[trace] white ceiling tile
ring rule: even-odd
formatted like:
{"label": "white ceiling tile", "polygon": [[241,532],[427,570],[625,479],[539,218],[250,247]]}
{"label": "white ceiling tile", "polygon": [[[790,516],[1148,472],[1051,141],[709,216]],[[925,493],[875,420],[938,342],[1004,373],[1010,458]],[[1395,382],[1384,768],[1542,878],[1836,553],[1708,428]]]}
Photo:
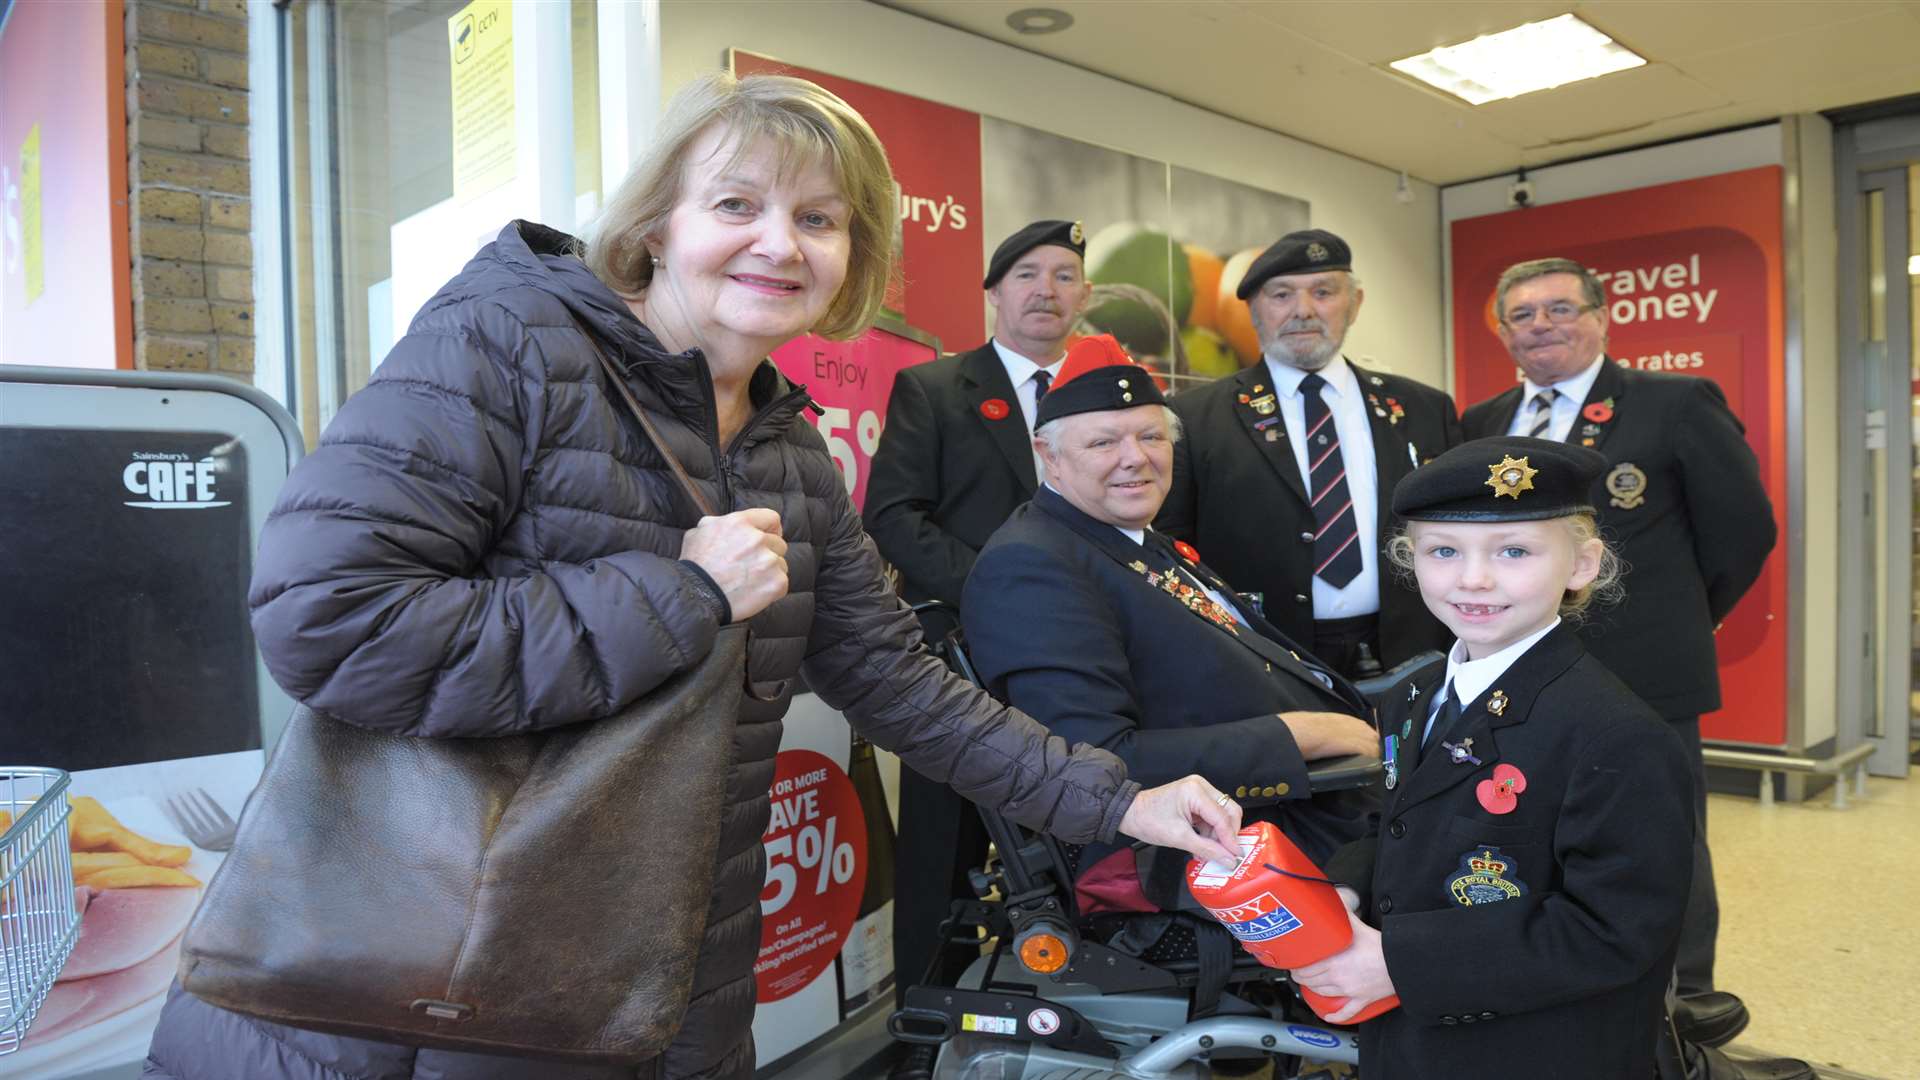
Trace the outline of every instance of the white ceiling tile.
{"label": "white ceiling tile", "polygon": [[1476,107],[1476,115],[1492,129],[1528,134],[1527,147],[1586,140],[1601,135],[1628,132],[1664,120],[1729,105],[1731,98],[1666,64],[1652,64],[1610,75]]}
{"label": "white ceiling tile", "polygon": [[1650,3],[1645,0],[1587,0],[1574,6],[1577,14],[1649,59],[1670,61],[1821,29],[1897,10],[1898,5],[1884,0],[1742,0],[1738,3]]}
{"label": "white ceiling tile", "polygon": [[1736,97],[1743,95],[1791,93],[1794,100],[1824,100],[1831,97],[1828,88],[1875,74],[1907,75],[1912,79],[1909,92],[1920,91],[1920,22],[1894,10],[1875,16],[1690,57],[1677,65],[1692,77]]}

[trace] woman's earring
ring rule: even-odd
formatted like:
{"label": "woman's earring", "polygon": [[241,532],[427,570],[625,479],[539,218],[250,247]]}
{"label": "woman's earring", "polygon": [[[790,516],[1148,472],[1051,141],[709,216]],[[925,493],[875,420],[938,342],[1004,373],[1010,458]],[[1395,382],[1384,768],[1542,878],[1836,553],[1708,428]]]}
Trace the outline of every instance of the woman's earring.
{"label": "woman's earring", "polygon": [[663,266],[663,260],[658,256],[654,254],[651,258],[651,264],[657,268]]}

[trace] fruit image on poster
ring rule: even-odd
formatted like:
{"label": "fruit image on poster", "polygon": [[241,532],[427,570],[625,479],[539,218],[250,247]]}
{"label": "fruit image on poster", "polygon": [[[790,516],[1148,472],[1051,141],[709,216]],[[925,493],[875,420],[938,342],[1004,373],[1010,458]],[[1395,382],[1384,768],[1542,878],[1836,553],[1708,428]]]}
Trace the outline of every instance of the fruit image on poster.
{"label": "fruit image on poster", "polygon": [[761,943],[755,966],[758,1001],[764,1004],[792,996],[828,971],[845,942],[857,914],[865,885],[867,860],[865,819],[854,784],[836,761],[816,751],[796,749],[779,752],[770,791],[771,817],[763,839],[767,860],[766,882],[760,896],[762,919]]}
{"label": "fruit image on poster", "polygon": [[1084,266],[1094,291],[1080,324],[1083,331],[1112,333],[1136,357],[1178,384],[1228,375],[1260,357],[1246,304],[1233,294],[1251,259],[1284,233],[1308,226],[1306,201],[990,117],[982,119],[982,215],[989,252],[998,240],[1036,219],[1057,218],[1083,221],[1088,235]]}
{"label": "fruit image on poster", "polygon": [[[1630,368],[1709,378],[1719,385],[1755,453],[1782,538],[1788,510],[1782,237],[1782,171],[1771,166],[1456,221],[1452,226],[1454,396],[1463,408],[1509,389],[1521,376],[1497,333],[1495,294],[1501,271],[1518,261],[1553,256],[1575,259],[1600,280],[1607,319],[1607,356]],[[1758,578],[1718,629],[1714,641],[1719,663],[1723,708],[1701,717],[1702,735],[1712,740],[1778,747],[1786,743],[1786,548],[1777,545]]]}

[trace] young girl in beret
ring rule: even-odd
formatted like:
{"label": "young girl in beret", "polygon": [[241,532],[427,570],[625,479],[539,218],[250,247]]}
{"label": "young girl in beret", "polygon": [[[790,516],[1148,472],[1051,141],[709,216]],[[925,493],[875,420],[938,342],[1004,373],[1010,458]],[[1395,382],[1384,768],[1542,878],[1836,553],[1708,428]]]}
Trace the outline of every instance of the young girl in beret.
{"label": "young girl in beret", "polygon": [[1401,1005],[1360,1026],[1361,1075],[1384,1080],[1546,1076],[1603,1080],[1653,1075],[1656,1040],[1689,885],[1692,841],[1691,780],[1682,743],[1656,714],[1586,652],[1571,625],[1595,595],[1617,590],[1618,563],[1598,535],[1589,495],[1607,463],[1590,449],[1528,438],[1502,437],[1461,444],[1401,480],[1392,507],[1409,525],[1388,549],[1395,564],[1414,573],[1424,602],[1457,638],[1445,664],[1432,664],[1391,691],[1381,713],[1386,792],[1373,834],[1336,854],[1328,869],[1356,911],[1350,948],[1293,974],[1309,990],[1351,999],[1335,1023],[1395,993]]}

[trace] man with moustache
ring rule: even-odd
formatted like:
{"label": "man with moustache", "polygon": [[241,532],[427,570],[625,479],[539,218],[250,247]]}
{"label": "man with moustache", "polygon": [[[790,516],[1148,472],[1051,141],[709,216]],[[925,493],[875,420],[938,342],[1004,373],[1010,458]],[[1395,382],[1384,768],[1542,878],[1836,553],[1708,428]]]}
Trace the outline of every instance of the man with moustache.
{"label": "man with moustache", "polygon": [[1674,1011],[1675,1024],[1690,1041],[1717,1047],[1747,1025],[1747,1011],[1735,995],[1713,990],[1713,965],[1719,913],[1706,834],[1706,801],[1698,715],[1721,706],[1713,632],[1757,578],[1776,539],[1775,517],[1754,456],[1719,387],[1709,379],[1620,367],[1605,356],[1609,318],[1602,286],[1583,265],[1555,257],[1520,263],[1503,272],[1496,289],[1499,335],[1526,378],[1522,384],[1467,409],[1462,424],[1468,438],[1514,433],[1577,443],[1603,453],[1610,465],[1593,494],[1602,529],[1628,565],[1623,603],[1596,611],[1580,631],[1588,649],[1675,728],[1687,745],[1694,773],[1696,821],[1693,881],[1676,967],[1681,998]]}
{"label": "man with moustache", "polygon": [[1382,553],[1396,526],[1386,498],[1400,478],[1461,440],[1456,411],[1448,394],[1406,378],[1362,369],[1340,354],[1364,298],[1347,243],[1333,233],[1312,228],[1283,236],[1252,263],[1236,292],[1248,305],[1265,354],[1261,363],[1174,397],[1172,407],[1184,423],[1188,438],[1175,449],[1173,489],[1156,523],[1161,531],[1191,543],[1224,577],[1256,599],[1266,619],[1344,677],[1362,678],[1446,643],[1445,630],[1424,607],[1412,585],[1394,576]]}
{"label": "man with moustache", "polygon": [[[979,550],[1014,509],[1034,496],[1037,462],[1031,441],[1034,415],[1061,363],[1072,328],[1092,293],[1084,271],[1085,232],[1078,221],[1040,220],[1013,233],[994,250],[982,287],[995,313],[993,336],[981,347],[903,370],[896,378],[882,435],[871,464],[863,519],[880,552],[900,573],[902,594],[911,604],[934,599],[957,606]],[[952,898],[973,895],[965,873],[984,859],[988,842],[975,810],[947,787],[905,769],[901,776],[894,921],[896,980],[901,991],[921,979],[939,946],[938,924],[948,915]],[[929,618],[930,632],[954,625]],[[940,970],[937,980],[959,974]]]}

